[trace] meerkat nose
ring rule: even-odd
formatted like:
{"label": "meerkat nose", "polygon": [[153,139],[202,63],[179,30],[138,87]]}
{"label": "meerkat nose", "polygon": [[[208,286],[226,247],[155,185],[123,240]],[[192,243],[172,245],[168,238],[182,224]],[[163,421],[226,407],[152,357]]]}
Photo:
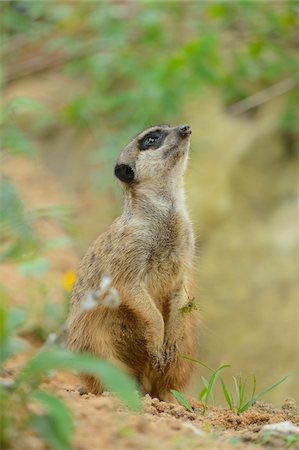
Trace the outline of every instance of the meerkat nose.
{"label": "meerkat nose", "polygon": [[189,125],[183,124],[185,125],[181,125],[177,128],[179,128],[179,131],[182,136],[190,135],[191,133],[191,129]]}

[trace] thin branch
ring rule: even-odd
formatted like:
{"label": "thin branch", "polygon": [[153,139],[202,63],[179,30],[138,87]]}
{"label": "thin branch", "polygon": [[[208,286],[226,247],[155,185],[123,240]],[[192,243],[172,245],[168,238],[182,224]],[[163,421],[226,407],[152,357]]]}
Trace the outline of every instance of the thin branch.
{"label": "thin branch", "polygon": [[246,112],[251,109],[261,105],[261,104],[265,103],[273,98],[277,97],[286,93],[295,88],[298,84],[298,80],[296,76],[292,76],[277,83],[259,92],[240,101],[233,104],[227,108],[228,112],[233,115],[239,115]]}
{"label": "thin branch", "polygon": [[58,51],[50,53],[46,52],[40,52],[22,61],[18,61],[14,64],[8,64],[5,73],[5,80],[7,84],[18,79],[38,73],[54,69],[71,61],[99,53],[102,49],[96,41],[89,41],[76,54],[70,55],[62,51],[58,52]]}

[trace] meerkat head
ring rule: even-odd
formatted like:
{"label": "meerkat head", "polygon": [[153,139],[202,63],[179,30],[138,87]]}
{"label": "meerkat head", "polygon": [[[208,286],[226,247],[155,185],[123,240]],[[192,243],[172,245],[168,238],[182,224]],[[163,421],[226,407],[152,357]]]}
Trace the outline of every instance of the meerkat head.
{"label": "meerkat head", "polygon": [[142,132],[133,139],[125,148],[118,159],[114,172],[117,178],[128,187],[138,184],[145,184],[149,182],[167,183],[169,177],[175,178],[182,177],[186,167],[190,142],[191,128],[187,125],[182,125],[175,127],[171,127],[167,125],[160,125],[148,129]]}

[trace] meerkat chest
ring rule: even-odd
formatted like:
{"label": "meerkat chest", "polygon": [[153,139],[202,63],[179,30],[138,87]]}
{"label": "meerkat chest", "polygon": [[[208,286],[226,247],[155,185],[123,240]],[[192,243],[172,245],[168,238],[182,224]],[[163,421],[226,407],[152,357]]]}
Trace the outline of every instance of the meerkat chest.
{"label": "meerkat chest", "polygon": [[162,220],[152,224],[152,226],[148,231],[148,239],[146,252],[145,269],[147,276],[155,282],[167,282],[175,279],[182,274],[186,268],[191,262],[193,257],[193,238],[191,226],[183,218],[174,216],[163,222]]}

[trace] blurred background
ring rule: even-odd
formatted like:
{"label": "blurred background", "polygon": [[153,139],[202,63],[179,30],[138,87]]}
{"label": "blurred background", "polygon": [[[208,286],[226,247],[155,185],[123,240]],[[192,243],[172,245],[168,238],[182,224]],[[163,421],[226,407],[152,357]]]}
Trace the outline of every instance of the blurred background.
{"label": "blurred background", "polygon": [[[298,398],[298,221],[297,177],[298,163],[298,52],[299,42],[298,23],[299,1],[235,2],[186,1],[174,2],[95,1],[75,2],[61,1],[1,1],[2,108],[1,117],[1,200],[0,208],[1,252],[0,281],[3,299],[27,310],[27,320],[21,332],[32,348],[40,345],[65,319],[68,299],[78,262],[91,240],[107,228],[121,210],[122,200],[119,186],[113,175],[113,166],[122,149],[136,133],[149,126],[161,123],[189,123],[192,129],[192,148],[186,182],[188,205],[197,238],[196,291],[203,317],[200,342],[201,360],[215,369],[221,362],[233,364],[228,374],[256,374],[258,389],[263,389],[291,371],[296,373],[277,389],[268,394],[267,399],[279,404],[288,396]],[[196,378],[191,393],[198,393],[200,381]]]}

